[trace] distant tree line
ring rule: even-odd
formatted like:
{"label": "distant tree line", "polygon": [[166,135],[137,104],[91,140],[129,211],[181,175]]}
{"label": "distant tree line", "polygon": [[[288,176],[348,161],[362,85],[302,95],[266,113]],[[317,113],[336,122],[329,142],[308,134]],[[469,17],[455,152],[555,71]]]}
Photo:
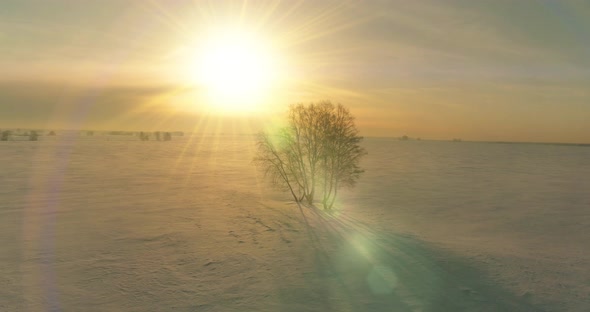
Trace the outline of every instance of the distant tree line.
{"label": "distant tree line", "polygon": [[[164,132],[156,131],[154,132],[153,132],[155,140],[158,141],[171,141],[172,137],[171,133],[169,132]],[[143,131],[138,133],[138,136],[141,141],[149,141],[150,139],[150,133],[148,132],[143,132]]]}
{"label": "distant tree line", "polygon": [[[116,131],[107,131],[103,134],[112,135],[119,135],[130,136],[137,135],[141,141],[149,141],[151,136],[157,141],[171,141],[173,136],[184,136],[184,132],[180,131],[169,132],[161,131],[150,132]],[[28,141],[38,141],[43,132],[47,136],[57,136],[56,132],[53,130],[48,131],[44,130],[24,130],[19,128],[14,130],[10,129],[0,130],[0,141],[10,141],[16,139],[16,137],[28,137]],[[91,130],[83,130],[79,132],[79,135],[94,136],[95,131]],[[16,140],[22,140],[21,138]]]}
{"label": "distant tree line", "polygon": [[[23,131],[20,129],[15,130],[17,131],[7,130],[0,131],[0,141],[8,141],[13,139],[13,136],[28,137],[29,142],[30,141],[37,141],[40,135],[41,134],[38,133],[42,131],[33,130],[29,131]],[[54,131],[51,131],[47,134],[50,136],[54,136],[56,135]]]}

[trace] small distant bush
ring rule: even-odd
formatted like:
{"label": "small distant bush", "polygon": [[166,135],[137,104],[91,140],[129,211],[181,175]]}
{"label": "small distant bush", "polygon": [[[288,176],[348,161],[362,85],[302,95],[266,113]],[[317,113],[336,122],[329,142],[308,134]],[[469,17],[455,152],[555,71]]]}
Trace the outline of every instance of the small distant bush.
{"label": "small distant bush", "polygon": [[12,131],[9,130],[5,130],[0,133],[0,141],[8,141],[10,139],[12,135]]}
{"label": "small distant bush", "polygon": [[149,135],[148,133],[140,132],[138,136],[141,141],[149,141]]}
{"label": "small distant bush", "polygon": [[31,131],[29,135],[29,140],[32,141],[37,141],[39,136],[37,132],[35,131]]}

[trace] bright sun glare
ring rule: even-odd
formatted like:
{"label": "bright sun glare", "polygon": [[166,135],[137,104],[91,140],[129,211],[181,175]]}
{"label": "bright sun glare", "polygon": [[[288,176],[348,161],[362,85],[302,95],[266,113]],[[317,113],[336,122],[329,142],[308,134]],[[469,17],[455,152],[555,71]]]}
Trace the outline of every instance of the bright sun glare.
{"label": "bright sun glare", "polygon": [[267,99],[278,78],[279,71],[278,60],[269,43],[255,34],[242,30],[226,30],[213,32],[200,41],[194,56],[194,60],[190,70],[191,80],[206,92],[206,101],[216,110],[224,112],[251,112],[260,110]]}

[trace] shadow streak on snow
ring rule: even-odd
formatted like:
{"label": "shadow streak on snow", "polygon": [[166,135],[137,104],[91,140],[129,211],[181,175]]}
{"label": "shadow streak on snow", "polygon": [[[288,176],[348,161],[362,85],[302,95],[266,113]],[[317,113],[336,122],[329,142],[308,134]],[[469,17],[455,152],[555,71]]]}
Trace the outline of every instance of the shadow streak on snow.
{"label": "shadow streak on snow", "polygon": [[538,307],[533,306],[526,298],[517,296],[497,285],[482,272],[467,261],[408,235],[389,233],[380,233],[352,218],[345,216],[329,216],[314,207],[306,207],[300,211],[303,222],[308,231],[309,243],[314,259],[315,271],[305,274],[306,287],[302,289],[276,281],[281,305],[280,311],[543,311]]}

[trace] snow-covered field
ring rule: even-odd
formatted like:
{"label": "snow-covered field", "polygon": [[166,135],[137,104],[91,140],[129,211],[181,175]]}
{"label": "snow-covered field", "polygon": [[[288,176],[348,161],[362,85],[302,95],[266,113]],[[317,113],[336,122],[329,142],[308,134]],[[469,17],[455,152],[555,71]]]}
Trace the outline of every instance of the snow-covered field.
{"label": "snow-covered field", "polygon": [[22,141],[0,142],[0,311],[590,311],[590,147],[578,146],[401,141],[389,139],[367,139],[364,143],[369,153],[362,165],[367,170],[356,189],[343,192],[335,215],[322,215],[289,202],[289,196],[268,187],[251,163],[255,148],[250,136],[214,136],[174,137],[171,142],[141,141],[134,137],[96,135],[92,137],[59,135],[34,142]]}

